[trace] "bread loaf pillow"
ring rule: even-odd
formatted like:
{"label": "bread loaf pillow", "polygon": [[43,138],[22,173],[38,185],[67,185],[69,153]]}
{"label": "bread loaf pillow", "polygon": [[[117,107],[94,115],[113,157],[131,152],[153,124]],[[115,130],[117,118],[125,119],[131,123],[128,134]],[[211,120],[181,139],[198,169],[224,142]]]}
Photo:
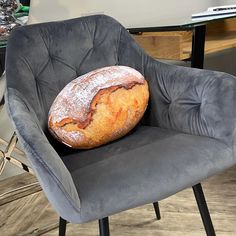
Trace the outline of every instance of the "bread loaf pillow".
{"label": "bread loaf pillow", "polygon": [[81,76],[75,79],[65,86],[63,90],[58,94],[49,111],[48,124],[49,129],[53,136],[65,144],[73,148],[87,149],[99,146],[119,138],[126,134],[139,122],[143,115],[147,106],[149,95],[147,82],[139,72],[129,67],[123,66],[111,66],[98,69]]}

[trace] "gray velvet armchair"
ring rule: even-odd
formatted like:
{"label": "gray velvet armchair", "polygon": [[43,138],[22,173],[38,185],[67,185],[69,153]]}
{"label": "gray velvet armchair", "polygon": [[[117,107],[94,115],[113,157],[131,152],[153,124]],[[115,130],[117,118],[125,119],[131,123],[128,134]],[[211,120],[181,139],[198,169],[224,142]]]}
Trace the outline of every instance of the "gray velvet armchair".
{"label": "gray velvet armchair", "polygon": [[[5,96],[10,116],[13,122],[17,135],[45,193],[48,199],[60,216],[60,235],[64,235],[66,222],[81,223],[98,219],[100,228],[100,235],[105,236],[109,235],[108,216],[141,205],[159,201],[188,187],[193,187],[207,235],[215,235],[200,183],[208,177],[236,164],[235,147],[236,107],[236,78],[225,73],[181,67],[161,63],[148,56],[135,42],[126,29],[113,19],[103,15],[98,15],[63,21],[31,25],[18,28],[12,33],[8,42],[6,58],[6,69],[7,87]],[[54,140],[50,135],[47,128],[47,118],[49,109],[54,99],[64,86],[72,80],[80,75],[100,67],[110,65],[126,65],[134,68],[141,72],[148,81],[150,90],[150,100],[148,108],[140,124],[128,135],[121,139],[101,147],[90,150],[72,150]]]}

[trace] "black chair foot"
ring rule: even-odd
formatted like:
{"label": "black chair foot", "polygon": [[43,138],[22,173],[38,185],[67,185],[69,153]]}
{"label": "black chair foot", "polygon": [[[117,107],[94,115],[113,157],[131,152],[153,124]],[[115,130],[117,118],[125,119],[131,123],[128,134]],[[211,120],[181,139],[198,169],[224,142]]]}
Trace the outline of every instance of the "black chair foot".
{"label": "black chair foot", "polygon": [[59,236],[65,236],[66,234],[66,227],[67,221],[60,217],[59,220]]}
{"label": "black chair foot", "polygon": [[215,232],[212,222],[207,205],[202,188],[200,183],[192,187],[194,192],[194,193],[198,206],[201,216],[205,229],[207,236],[214,236],[216,235]]}
{"label": "black chair foot", "polygon": [[157,220],[160,220],[161,218],[159,204],[158,202],[154,202],[153,204],[156,216]]}
{"label": "black chair foot", "polygon": [[109,221],[108,217],[106,217],[102,219],[99,219],[99,232],[100,234],[98,235],[103,236],[110,236],[109,227]]}

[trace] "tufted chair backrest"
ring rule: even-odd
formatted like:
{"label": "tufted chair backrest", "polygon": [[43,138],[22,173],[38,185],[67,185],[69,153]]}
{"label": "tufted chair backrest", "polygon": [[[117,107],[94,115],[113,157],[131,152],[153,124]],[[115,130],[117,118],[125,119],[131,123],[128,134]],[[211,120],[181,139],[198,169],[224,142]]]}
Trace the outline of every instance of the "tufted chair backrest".
{"label": "tufted chair backrest", "polygon": [[[67,83],[79,76],[97,68],[105,66],[118,64],[118,49],[121,26],[111,18],[100,16],[92,18],[86,17],[82,19],[74,19],[65,21],[26,26],[19,29],[12,33],[12,37],[20,39],[11,43],[11,38],[7,48],[6,69],[8,76],[8,86],[16,89],[20,94],[25,95],[27,100],[35,112],[44,130],[45,130],[47,122],[47,116],[50,106],[57,95]],[[96,30],[102,28],[104,30]]]}

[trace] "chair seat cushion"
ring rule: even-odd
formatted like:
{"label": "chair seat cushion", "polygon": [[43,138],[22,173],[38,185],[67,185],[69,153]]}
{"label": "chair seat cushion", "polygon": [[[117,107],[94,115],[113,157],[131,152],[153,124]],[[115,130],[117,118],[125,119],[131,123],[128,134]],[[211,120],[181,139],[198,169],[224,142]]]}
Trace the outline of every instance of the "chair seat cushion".
{"label": "chair seat cushion", "polygon": [[103,146],[95,149],[73,153],[62,157],[63,160],[70,172],[78,190],[81,201],[81,217],[80,222],[84,222],[105,217],[114,213],[140,205],[157,201],[169,196],[183,189],[194,185],[200,182],[204,179],[232,165],[235,161],[230,148],[220,141],[207,137],[190,135],[167,130],[156,127],[144,126],[139,126],[129,135],[108,145]]}

